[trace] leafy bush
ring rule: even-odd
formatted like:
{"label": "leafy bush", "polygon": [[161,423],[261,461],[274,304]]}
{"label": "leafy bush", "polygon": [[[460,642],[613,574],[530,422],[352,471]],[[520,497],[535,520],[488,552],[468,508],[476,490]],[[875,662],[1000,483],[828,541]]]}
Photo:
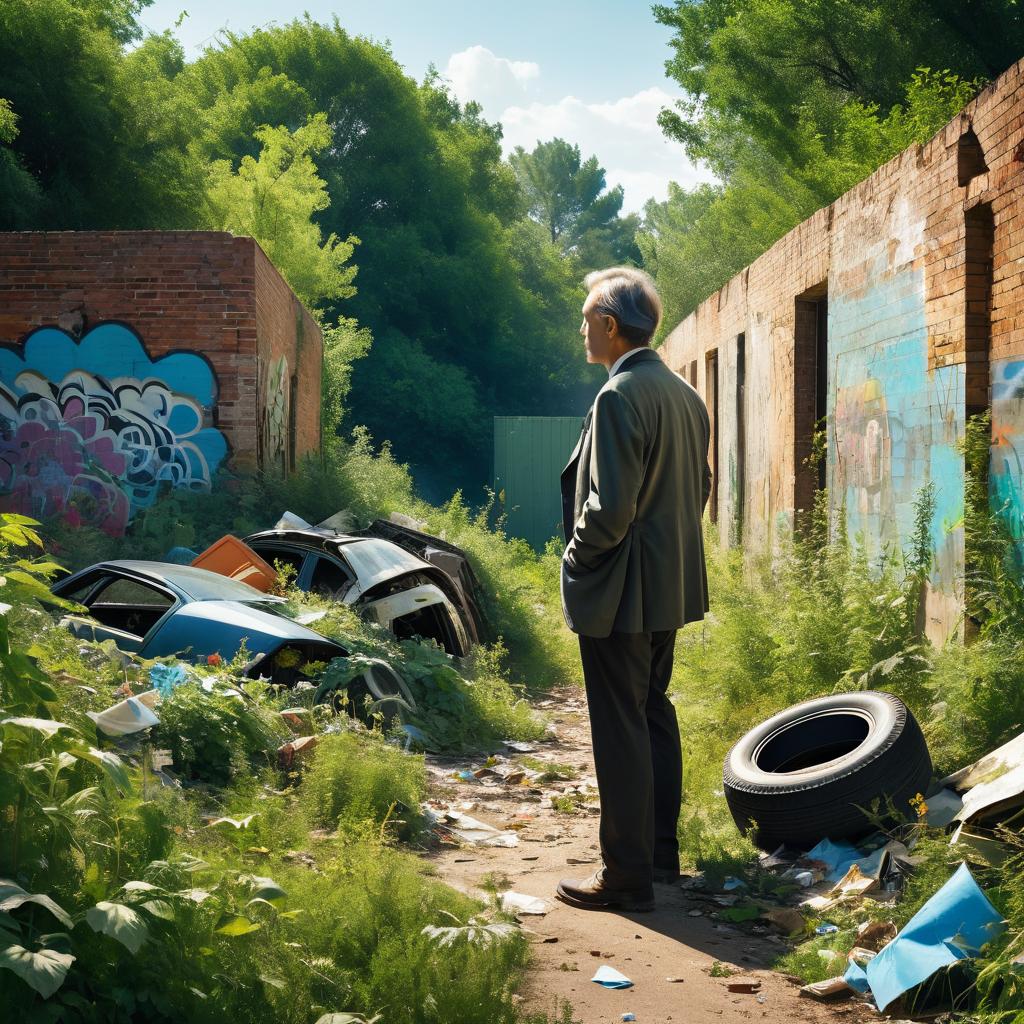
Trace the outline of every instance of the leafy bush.
{"label": "leafy bush", "polygon": [[241,683],[225,683],[209,679],[209,693],[200,683],[193,681],[177,687],[160,704],[160,723],[156,731],[156,741],[171,750],[175,770],[187,778],[224,785],[236,774],[248,772],[253,763],[276,764],[276,750],[288,734],[273,710],[243,691]]}
{"label": "leafy bush", "polygon": [[304,772],[300,789],[300,801],[314,827],[334,829],[343,821],[356,822],[366,820],[380,824],[393,815],[409,822],[410,814],[417,818],[419,804],[425,798],[426,780],[422,757],[405,753],[375,736],[344,732],[321,736],[308,769]]}

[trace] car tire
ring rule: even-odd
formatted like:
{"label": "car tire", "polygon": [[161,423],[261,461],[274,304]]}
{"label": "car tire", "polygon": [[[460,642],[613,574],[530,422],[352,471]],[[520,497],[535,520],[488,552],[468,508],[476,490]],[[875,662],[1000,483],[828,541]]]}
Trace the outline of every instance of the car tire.
{"label": "car tire", "polygon": [[822,839],[856,839],[874,830],[865,812],[875,801],[883,817],[887,810],[906,817],[915,817],[909,800],[926,790],[932,775],[931,759],[921,729],[909,709],[894,694],[866,691],[824,697],[794,705],[750,730],[728,751],[723,774],[725,796],[736,825],[745,833],[757,826],[751,837],[764,851],[783,845],[806,850]]}

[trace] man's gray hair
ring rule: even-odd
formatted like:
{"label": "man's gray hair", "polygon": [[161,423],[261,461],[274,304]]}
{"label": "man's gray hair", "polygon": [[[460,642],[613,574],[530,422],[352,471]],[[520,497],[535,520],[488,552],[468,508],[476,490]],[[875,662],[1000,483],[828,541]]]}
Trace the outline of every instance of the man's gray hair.
{"label": "man's gray hair", "polygon": [[584,281],[589,293],[597,287],[599,296],[597,308],[600,312],[614,317],[623,336],[634,345],[649,344],[657,330],[662,317],[662,304],[653,280],[646,272],[633,267],[613,267],[587,274]]}

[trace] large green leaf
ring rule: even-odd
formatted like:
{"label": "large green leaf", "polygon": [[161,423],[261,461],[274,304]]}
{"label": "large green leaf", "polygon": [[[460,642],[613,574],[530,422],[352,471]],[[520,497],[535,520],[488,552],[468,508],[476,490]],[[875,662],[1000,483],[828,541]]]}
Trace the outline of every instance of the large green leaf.
{"label": "large green leaf", "polygon": [[133,909],[123,904],[101,901],[86,913],[86,921],[96,932],[105,934],[119,942],[134,954],[138,952],[148,935],[148,929],[141,916]]}
{"label": "large green leaf", "polygon": [[286,899],[286,891],[272,879],[268,877],[252,876],[243,876],[240,880],[249,883],[253,897],[270,902]]}
{"label": "large green leaf", "polygon": [[17,975],[44,998],[49,998],[61,987],[73,962],[77,959],[71,955],[48,949],[32,952],[19,945],[12,945],[0,951],[0,967],[11,971]]}
{"label": "large green leaf", "polygon": [[0,726],[2,726],[5,732],[10,731],[26,733],[37,733],[48,739],[53,737],[60,730],[78,731],[69,725],[48,719],[28,717],[12,717],[0,721]]}
{"label": "large green leaf", "polygon": [[48,896],[44,894],[31,894],[9,879],[0,879],[0,911],[9,913],[26,903],[31,903],[41,906],[47,910],[69,929],[73,924],[71,917],[56,903]]}
{"label": "large green leaf", "polygon": [[235,937],[248,934],[259,929],[261,925],[239,916],[234,918],[226,924],[216,929],[218,933],[227,936]]}
{"label": "large green leaf", "polygon": [[76,745],[70,749],[74,755],[100,768],[120,792],[125,793],[131,789],[131,781],[125,765],[117,755],[109,751],[102,751],[94,747],[82,745]]}

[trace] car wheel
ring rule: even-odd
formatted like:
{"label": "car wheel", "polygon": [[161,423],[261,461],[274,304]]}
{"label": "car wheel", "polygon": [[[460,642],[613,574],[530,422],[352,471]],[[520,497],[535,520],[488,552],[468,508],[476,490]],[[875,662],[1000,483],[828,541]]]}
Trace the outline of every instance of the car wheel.
{"label": "car wheel", "polygon": [[782,844],[801,849],[808,849],[822,839],[854,839],[874,829],[864,810],[876,803],[880,813],[914,818],[910,800],[927,789],[932,773],[931,759],[919,725],[907,707],[894,694],[866,691],[814,699],[789,708],[748,731],[730,750],[725,761],[723,777],[725,797],[737,826],[746,833],[756,824],[755,844],[768,851]]}
{"label": "car wheel", "polygon": [[407,712],[415,711],[415,700],[402,679],[388,663],[376,658],[361,675],[351,680],[345,688],[333,692],[328,699],[336,713],[346,713],[364,722],[370,722],[374,714],[383,714],[385,729],[396,722],[402,723]]}

